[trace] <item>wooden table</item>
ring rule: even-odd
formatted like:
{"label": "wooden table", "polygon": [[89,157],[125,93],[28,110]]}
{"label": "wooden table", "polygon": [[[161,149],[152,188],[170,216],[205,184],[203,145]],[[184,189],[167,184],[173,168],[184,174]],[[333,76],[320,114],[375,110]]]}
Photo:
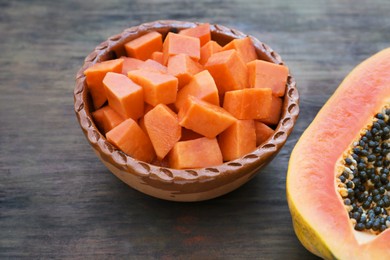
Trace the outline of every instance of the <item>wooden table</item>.
{"label": "wooden table", "polygon": [[[175,1],[171,0],[157,1],[37,1],[0,1],[0,87],[0,258],[129,258],[140,259],[151,258],[174,259],[305,259],[316,258],[301,246],[294,233],[286,200],[285,183],[289,155],[296,141],[321,107],[350,70],[362,60],[390,44],[390,2],[386,0],[326,1],[299,0],[293,1],[233,1]],[[180,203],[166,202],[146,196],[128,187],[109,172],[93,153],[77,123],[73,108],[73,92],[75,75],[84,58],[97,45],[108,37],[134,25],[160,19],[189,20],[223,24],[253,35],[273,48],[282,56],[296,78],[301,96],[301,114],[295,129],[284,148],[269,166],[264,169],[251,181],[237,190],[223,197],[200,203]]]}

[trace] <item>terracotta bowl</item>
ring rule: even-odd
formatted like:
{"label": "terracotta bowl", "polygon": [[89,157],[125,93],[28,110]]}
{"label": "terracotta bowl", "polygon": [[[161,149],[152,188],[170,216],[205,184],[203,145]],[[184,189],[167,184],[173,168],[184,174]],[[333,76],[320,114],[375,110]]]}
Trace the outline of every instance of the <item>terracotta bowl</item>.
{"label": "terracotta bowl", "polygon": [[[298,116],[299,110],[298,102],[299,97],[294,78],[289,74],[286,88],[281,119],[273,136],[255,150],[241,158],[213,167],[194,169],[180,170],[157,166],[134,159],[111,145],[98,130],[91,117],[92,108],[90,95],[86,86],[86,81],[83,72],[89,67],[95,63],[119,57],[125,54],[123,45],[127,42],[140,36],[149,31],[159,31],[164,37],[168,32],[196,26],[198,23],[175,21],[155,21],[126,29],[122,33],[113,36],[96,47],[94,51],[85,58],[84,64],[78,72],[76,78],[76,85],[74,91],[74,107],[78,120],[83,131],[94,151],[99,158],[113,174],[133,188],[148,195],[167,200],[178,201],[201,201],[217,197],[227,193],[239,187],[255,176],[259,171],[263,167],[273,159],[285,143],[293,128]],[[219,25],[211,25],[212,39],[218,42],[222,46],[235,38],[242,38],[247,36],[242,32]],[[255,46],[259,59],[279,64],[283,64],[281,57],[267,45],[250,36]]]}

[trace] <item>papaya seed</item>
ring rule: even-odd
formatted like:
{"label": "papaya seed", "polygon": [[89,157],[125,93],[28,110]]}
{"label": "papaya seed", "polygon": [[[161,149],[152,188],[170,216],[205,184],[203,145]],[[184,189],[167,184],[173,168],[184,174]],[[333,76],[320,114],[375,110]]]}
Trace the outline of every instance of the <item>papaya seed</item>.
{"label": "papaya seed", "polygon": [[355,229],[359,231],[363,231],[365,229],[365,225],[362,223],[358,223],[355,225]]}
{"label": "papaya seed", "polygon": [[361,220],[360,219],[360,213],[358,212],[353,212],[352,214],[352,218],[353,218],[357,221]]}
{"label": "papaya seed", "polygon": [[352,160],[353,159],[347,158],[345,160],[346,165],[351,165],[353,163]]}
{"label": "papaya seed", "polygon": [[369,220],[371,221],[367,221],[365,227],[367,230],[371,229],[373,225],[373,221]]}
{"label": "papaya seed", "polygon": [[351,200],[348,198],[347,197],[344,201],[344,204],[348,206],[351,205]]}
{"label": "papaya seed", "polygon": [[385,119],[384,115],[382,113],[378,113],[376,116],[376,118],[381,119],[381,120]]}
{"label": "papaya seed", "polygon": [[383,231],[387,228],[386,225],[381,225],[379,230],[382,232]]}

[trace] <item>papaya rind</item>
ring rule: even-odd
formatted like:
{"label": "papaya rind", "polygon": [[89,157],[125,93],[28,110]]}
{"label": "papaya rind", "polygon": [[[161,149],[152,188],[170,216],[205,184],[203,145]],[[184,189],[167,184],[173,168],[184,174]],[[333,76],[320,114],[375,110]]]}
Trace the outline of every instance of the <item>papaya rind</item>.
{"label": "papaya rind", "polygon": [[319,235],[307,222],[303,217],[297,210],[293,202],[288,199],[288,205],[291,213],[293,224],[294,231],[299,240],[305,248],[314,254],[320,257],[327,259],[336,259],[336,258],[329,249]]}

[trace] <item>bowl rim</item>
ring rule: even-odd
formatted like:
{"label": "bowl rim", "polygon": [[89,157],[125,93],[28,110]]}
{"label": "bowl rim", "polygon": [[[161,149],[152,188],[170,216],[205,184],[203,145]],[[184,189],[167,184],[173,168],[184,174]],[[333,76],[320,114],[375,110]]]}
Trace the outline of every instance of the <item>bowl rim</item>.
{"label": "bowl rim", "polygon": [[[105,41],[101,43],[85,58],[84,63],[78,71],[76,75],[76,85],[74,89],[74,110],[81,128],[88,141],[97,151],[114,165],[143,178],[147,178],[168,183],[205,182],[221,178],[226,178],[236,173],[239,168],[240,171],[251,172],[250,178],[256,174],[258,169],[272,160],[284,145],[288,137],[291,133],[298,117],[299,113],[299,96],[294,77],[289,73],[286,86],[281,117],[273,135],[268,140],[251,152],[239,158],[216,166],[200,168],[186,169],[175,169],[162,166],[158,166],[135,159],[116,148],[106,140],[94,124],[88,109],[88,93],[84,75],[84,71],[95,63],[110,59],[114,50],[130,40],[148,32],[158,30],[168,31],[174,28],[178,30],[195,27],[203,22],[193,22],[170,20],[159,20],[157,21],[145,23],[125,29],[122,33],[111,36]],[[247,35],[237,30],[218,24],[210,24],[211,34],[229,38],[239,38],[250,37],[260,58],[267,61],[278,64],[285,65],[279,54],[278,54],[266,44],[260,41],[251,35]]]}

